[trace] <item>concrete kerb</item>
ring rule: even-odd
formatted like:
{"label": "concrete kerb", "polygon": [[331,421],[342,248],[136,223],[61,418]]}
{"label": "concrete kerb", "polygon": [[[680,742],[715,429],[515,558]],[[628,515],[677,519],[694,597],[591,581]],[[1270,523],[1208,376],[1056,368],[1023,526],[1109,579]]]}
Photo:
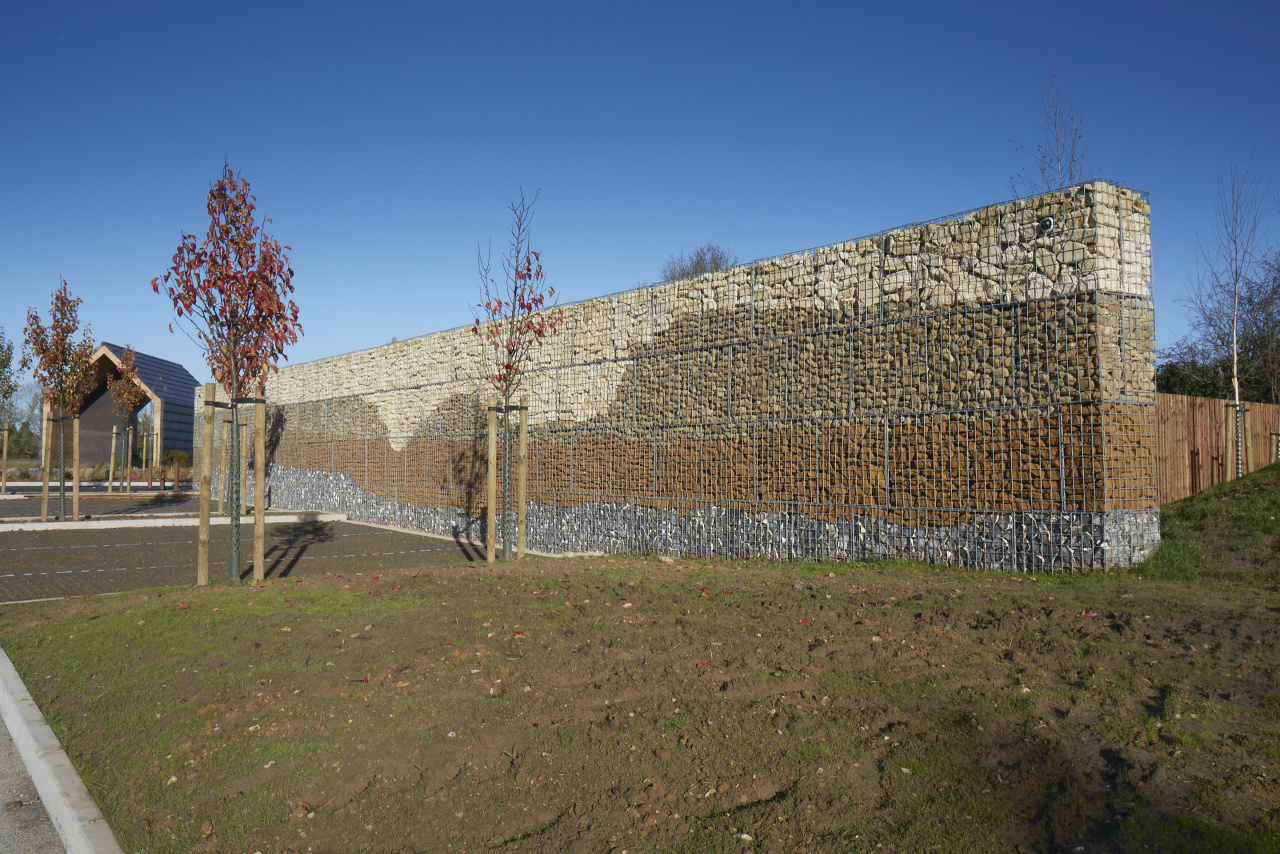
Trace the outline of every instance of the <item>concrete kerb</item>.
{"label": "concrete kerb", "polygon": [[[469,536],[464,537],[456,537],[428,532],[421,530],[359,520],[343,519],[351,524],[425,537],[454,543],[463,542],[467,547],[475,549],[481,560],[484,553],[484,542],[474,542]],[[548,558],[602,557],[607,556],[607,552],[564,552],[558,553],[544,552],[526,548],[526,556]]]}
{"label": "concrete kerb", "polygon": [[69,854],[124,854],[108,824],[41,713],[7,655],[0,648],[0,713],[47,812]]}
{"label": "concrete kerb", "polygon": [[[68,521],[40,522],[36,521],[0,522],[0,533],[9,532],[62,531],[157,527],[172,527],[195,526],[199,524],[199,516],[192,514],[175,514],[171,516],[155,516],[139,518],[120,517],[108,519],[93,519],[76,522]],[[347,522],[347,514],[335,513],[302,512],[267,515],[266,524],[280,524],[310,522]],[[230,525],[229,516],[211,517],[210,525]],[[255,517],[251,514],[240,516],[241,525],[252,525]]]}

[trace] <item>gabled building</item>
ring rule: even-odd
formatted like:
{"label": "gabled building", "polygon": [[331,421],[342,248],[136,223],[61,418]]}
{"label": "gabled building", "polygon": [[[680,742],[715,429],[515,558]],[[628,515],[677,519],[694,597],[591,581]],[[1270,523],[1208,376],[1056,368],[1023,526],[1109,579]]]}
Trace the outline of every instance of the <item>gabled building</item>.
{"label": "gabled building", "polygon": [[[135,351],[135,367],[139,384],[153,407],[155,436],[148,443],[152,460],[158,463],[169,450],[181,450],[191,459],[193,436],[193,410],[197,381],[183,366],[173,362]],[[96,377],[94,388],[86,398],[81,415],[81,464],[88,466],[110,458],[112,427],[122,433],[126,426],[132,426],[137,436],[137,412],[132,413],[125,423],[111,411],[112,402],[107,379],[118,375],[125,347],[105,342],[97,347],[91,358]],[[52,439],[53,465],[57,464],[57,424],[44,433]],[[70,465],[70,425],[67,425],[66,462]],[[146,464],[142,459],[135,453],[135,462]],[[49,418],[49,407],[45,405],[45,419]]]}

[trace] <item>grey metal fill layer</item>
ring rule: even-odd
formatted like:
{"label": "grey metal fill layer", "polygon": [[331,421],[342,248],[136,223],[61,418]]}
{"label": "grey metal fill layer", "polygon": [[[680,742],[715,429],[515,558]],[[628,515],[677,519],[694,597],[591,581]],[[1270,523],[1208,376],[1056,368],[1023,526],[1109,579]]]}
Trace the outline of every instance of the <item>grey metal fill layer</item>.
{"label": "grey metal fill layer", "polygon": [[[632,504],[596,502],[559,508],[531,502],[527,505],[528,547],[545,553],[650,553],[704,557],[845,560],[895,557],[977,568],[1026,572],[1099,571],[1130,566],[1148,557],[1159,544],[1159,510],[1091,512],[976,512],[971,522],[947,526],[907,526],[872,517],[857,517],[836,523],[809,519],[794,513],[750,513],[710,506],[684,513]],[[274,465],[266,478],[270,506],[345,513],[354,521],[365,521],[484,542],[484,520],[469,517],[461,508],[425,508],[385,498],[361,489],[350,476]]]}

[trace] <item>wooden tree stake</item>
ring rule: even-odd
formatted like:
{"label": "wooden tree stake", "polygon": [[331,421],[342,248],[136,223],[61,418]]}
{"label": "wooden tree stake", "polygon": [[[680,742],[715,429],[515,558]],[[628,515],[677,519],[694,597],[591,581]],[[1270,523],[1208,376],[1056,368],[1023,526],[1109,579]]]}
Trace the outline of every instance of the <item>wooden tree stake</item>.
{"label": "wooden tree stake", "polygon": [[1244,461],[1244,473],[1249,475],[1254,469],[1254,459],[1252,437],[1251,412],[1249,408],[1244,408],[1242,414],[1242,446]]}
{"label": "wooden tree stake", "polygon": [[517,469],[517,559],[523,559],[525,555],[526,541],[526,508],[527,472],[528,397],[523,395],[520,399],[520,408]]}
{"label": "wooden tree stake", "polygon": [[265,446],[266,418],[265,399],[257,398],[254,404],[255,423],[254,428],[254,483],[255,487],[254,516],[253,570],[255,582],[265,580],[265,473],[266,463]]}
{"label": "wooden tree stake", "polygon": [[226,514],[226,494],[231,482],[228,474],[229,436],[229,419],[222,419],[222,436],[219,475],[219,489],[218,512],[220,516]]}
{"label": "wooden tree stake", "polygon": [[132,426],[125,428],[125,458],[124,462],[125,472],[125,492],[131,494],[132,492],[132,470],[133,452],[134,428]]}
{"label": "wooden tree stake", "polygon": [[206,383],[204,389],[203,432],[201,455],[200,508],[197,571],[197,584],[203,586],[209,584],[209,550],[212,473],[212,452],[214,441],[214,422],[216,410],[211,404],[216,400],[216,384]]}
{"label": "wooden tree stake", "polygon": [[8,443],[8,435],[9,425],[6,421],[3,426],[3,443],[2,462],[0,462],[0,494],[7,494],[7,488]]}
{"label": "wooden tree stake", "polygon": [[81,479],[80,456],[80,417],[78,413],[73,419],[73,500],[73,511],[72,515],[73,521],[80,521],[80,489]]}
{"label": "wooden tree stake", "polygon": [[43,414],[41,461],[42,477],[41,522],[48,522],[49,485],[49,473],[52,445],[50,408],[46,403]]}
{"label": "wooden tree stake", "polygon": [[247,491],[248,455],[244,450],[245,443],[243,438],[247,432],[247,420],[241,423],[240,433],[242,437],[241,444],[239,475],[240,479],[240,505],[239,512],[242,517],[246,515],[248,511],[247,498]]}
{"label": "wooden tree stake", "polygon": [[488,418],[487,467],[487,524],[486,561],[490,564],[495,563],[497,490],[496,481],[496,433],[497,429],[496,418],[497,397],[492,395],[489,399]]}
{"label": "wooden tree stake", "polygon": [[117,451],[117,438],[118,426],[112,425],[111,448],[109,465],[108,488],[108,493],[114,492],[114,484],[115,466]]}

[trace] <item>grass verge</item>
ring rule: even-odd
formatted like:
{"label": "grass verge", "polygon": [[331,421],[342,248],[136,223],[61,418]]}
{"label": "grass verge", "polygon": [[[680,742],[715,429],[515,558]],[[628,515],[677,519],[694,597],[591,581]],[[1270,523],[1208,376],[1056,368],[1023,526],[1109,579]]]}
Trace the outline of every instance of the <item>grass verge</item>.
{"label": "grass verge", "polygon": [[373,576],[333,572],[254,587],[173,588],[92,599],[8,606],[0,610],[0,639],[128,851],[874,851],[1249,851],[1280,850],[1280,665],[1273,509],[1279,468],[1165,509],[1166,543],[1147,565],[1119,575],[1031,578],[890,562],[847,564],[576,559],[426,571],[412,567]]}

